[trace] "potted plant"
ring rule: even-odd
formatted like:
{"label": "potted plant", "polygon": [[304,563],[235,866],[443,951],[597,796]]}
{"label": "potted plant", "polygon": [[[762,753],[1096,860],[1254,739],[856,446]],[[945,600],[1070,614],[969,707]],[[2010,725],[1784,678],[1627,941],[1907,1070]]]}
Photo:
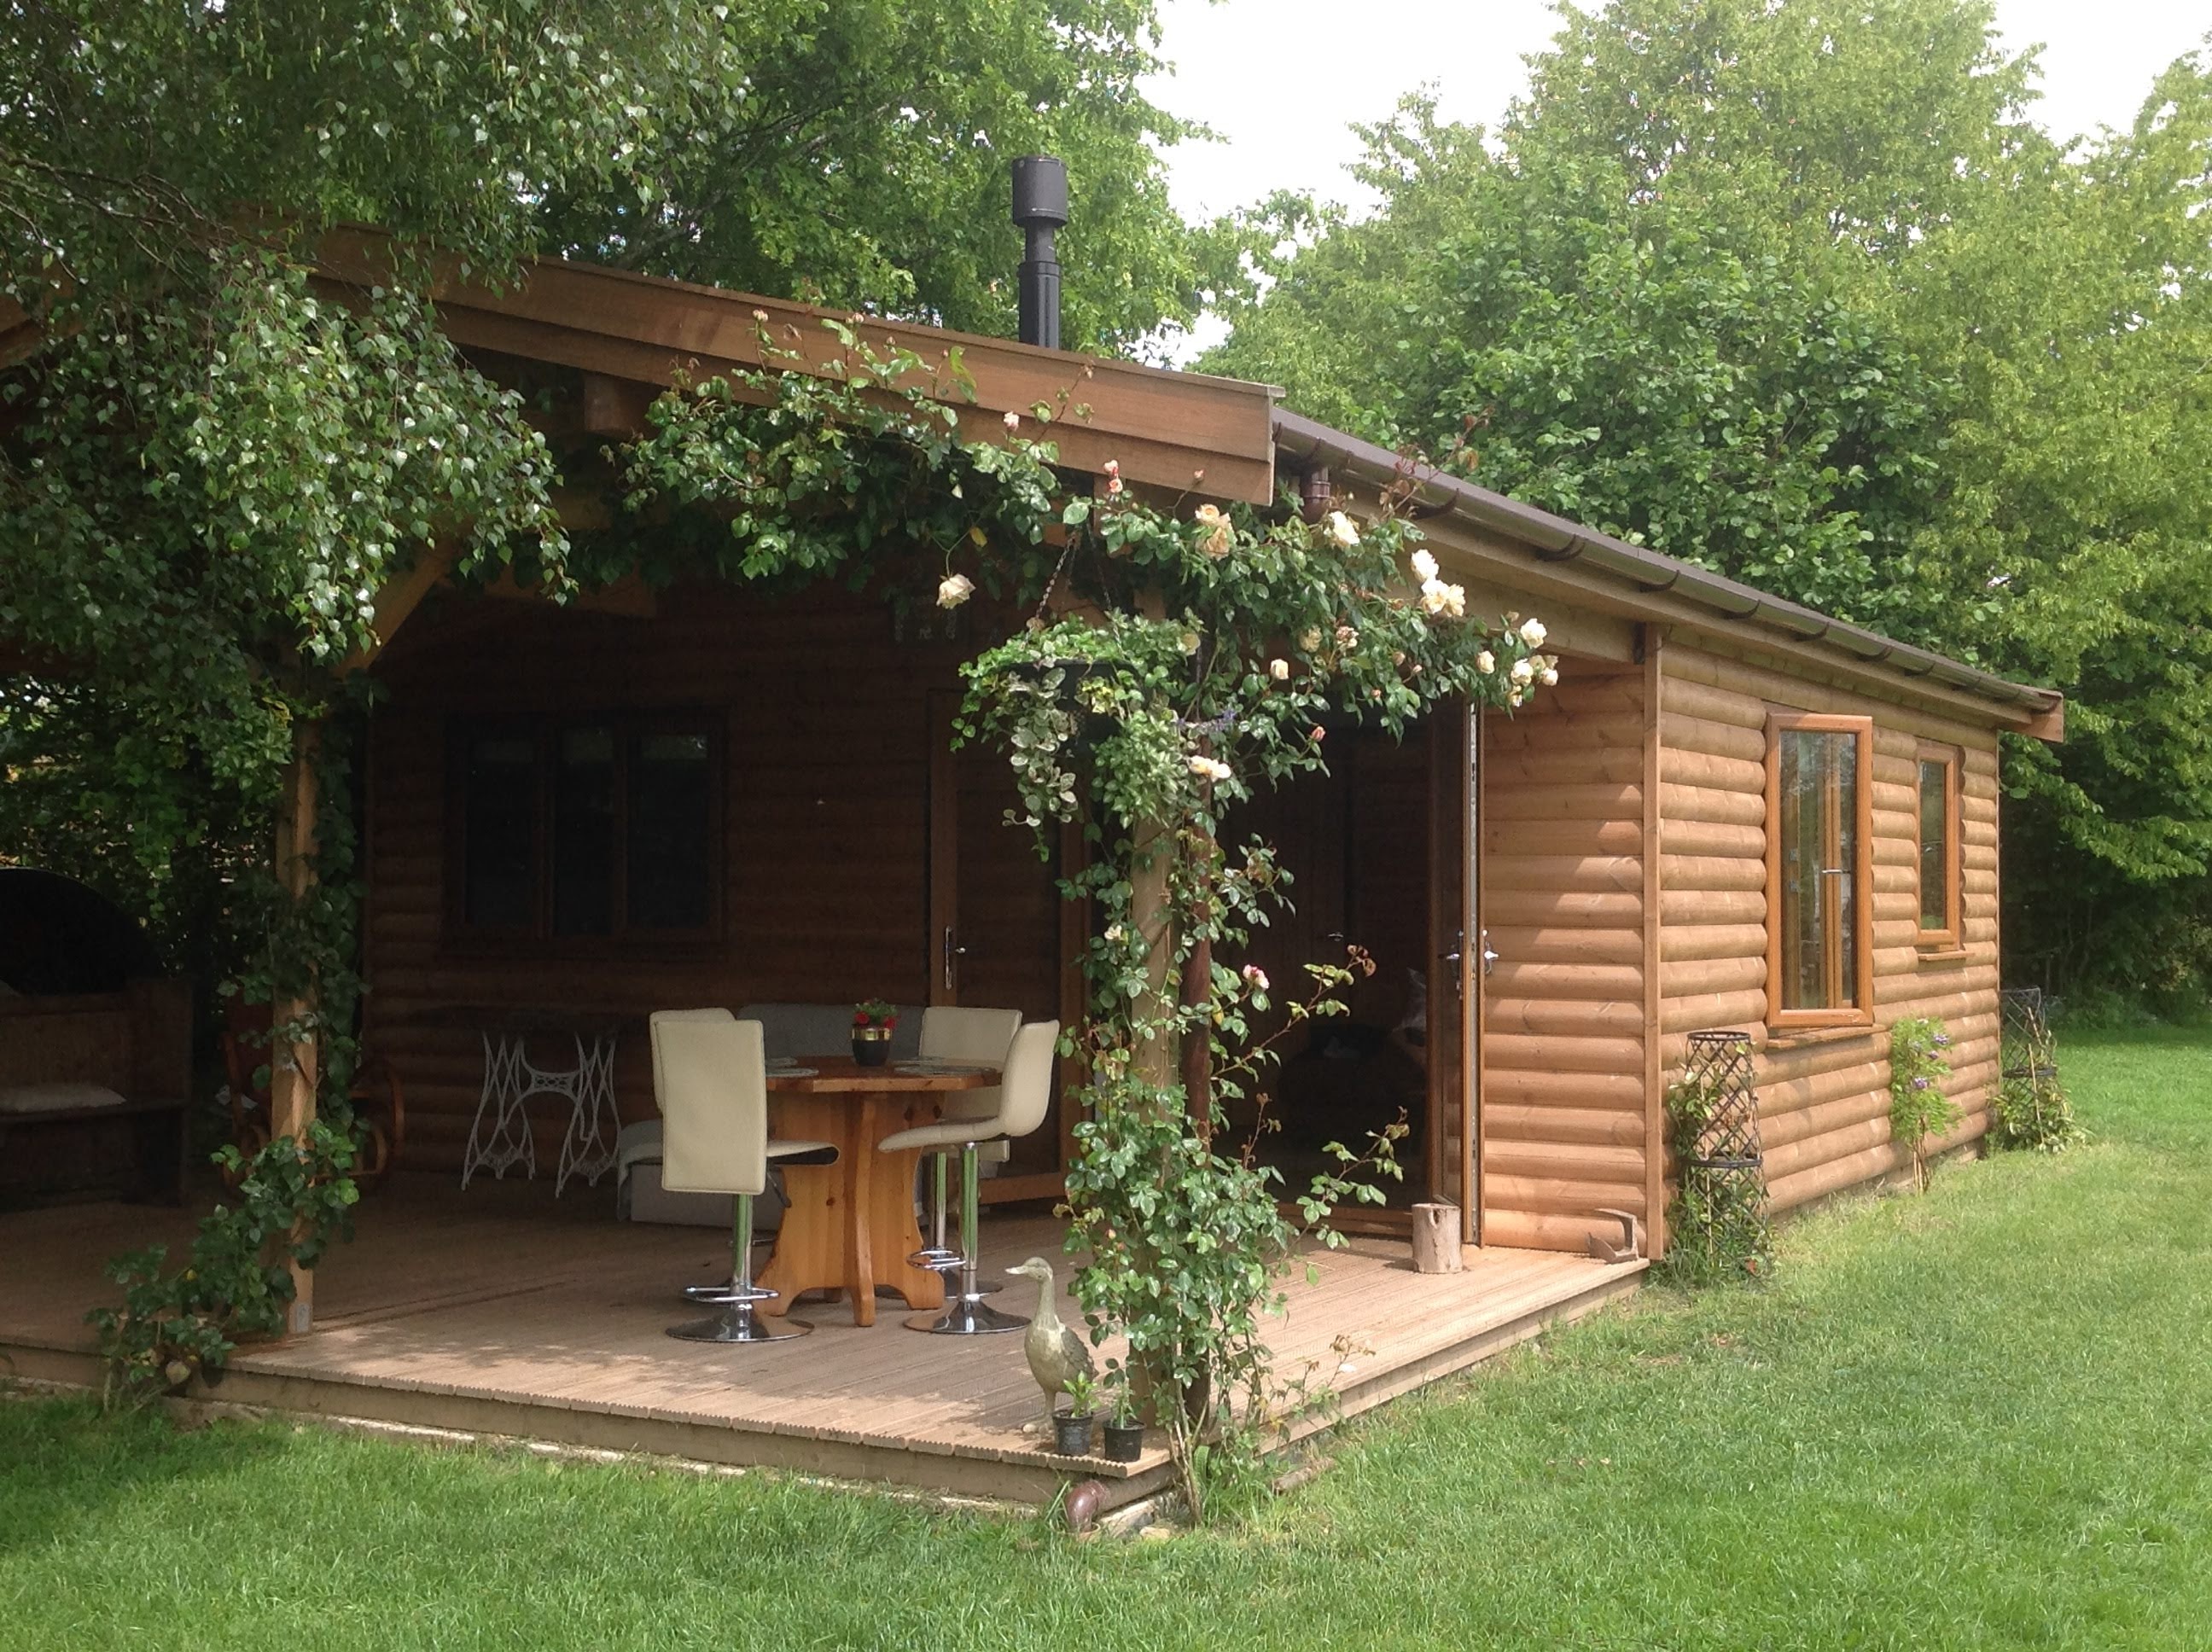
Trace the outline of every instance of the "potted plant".
{"label": "potted plant", "polygon": [[1089,1455],[1097,1388],[1096,1380],[1086,1374],[1071,1377],[1065,1389],[1071,1405],[1068,1412],[1055,1412],[1054,1418],[1054,1452],[1061,1456],[1081,1456]]}
{"label": "potted plant", "polygon": [[860,1066],[872,1067],[884,1066],[888,1059],[892,1037],[897,1019],[897,1008],[887,1001],[878,999],[856,1003],[851,1032],[851,1047],[854,1059]]}
{"label": "potted plant", "polygon": [[1134,1394],[1131,1390],[1125,1372],[1113,1383],[1103,1430],[1102,1454],[1109,1461],[1133,1462],[1141,1455],[1145,1431]]}

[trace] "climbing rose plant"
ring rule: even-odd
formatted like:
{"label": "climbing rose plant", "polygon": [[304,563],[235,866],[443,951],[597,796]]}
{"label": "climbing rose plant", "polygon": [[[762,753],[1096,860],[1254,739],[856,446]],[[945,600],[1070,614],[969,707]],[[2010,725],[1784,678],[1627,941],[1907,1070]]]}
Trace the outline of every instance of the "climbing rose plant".
{"label": "climbing rose plant", "polygon": [[[1270,1406],[1282,1397],[1261,1336],[1304,1235],[1340,1244],[1328,1219],[1346,1200],[1380,1202],[1398,1130],[1337,1151],[1338,1169],[1294,1191],[1228,1132],[1225,1102],[1263,1091],[1283,1030],[1343,1008],[1340,994],[1364,959],[1316,960],[1275,1036],[1253,1036],[1272,1002],[1266,976],[1224,961],[1289,899],[1289,878],[1265,841],[1226,839],[1237,805],[1327,767],[1329,731],[1358,722],[1401,734],[1419,717],[1521,702],[1557,677],[1540,621],[1474,622],[1401,508],[1417,478],[1306,520],[1296,513],[1135,495],[1110,462],[1095,490],[1073,493],[1057,471],[1054,426],[1085,410],[1069,392],[976,433],[962,422],[973,391],[956,352],[933,360],[866,337],[859,319],[830,325],[840,348],[826,371],[750,373],[680,387],[656,405],[648,434],[620,455],[629,506],[641,514],[696,505],[715,527],[668,535],[727,577],[775,581],[804,573],[957,609],[981,593],[1034,607],[1029,620],[968,663],[961,734],[1005,753],[1021,799],[1013,817],[1049,859],[1065,827],[1079,829],[1089,852],[1061,890],[1091,906],[1085,1016],[1065,1042],[1086,1071],[1067,1191],[1071,1252],[1089,1254],[1073,1283],[1096,1342],[1126,1336],[1130,1380],[1168,1430],[1192,1509],[1257,1460]],[[762,317],[764,359],[789,365],[800,340],[769,336]],[[1208,1079],[1195,1095],[1181,1076],[1193,1045],[1203,1046]]]}

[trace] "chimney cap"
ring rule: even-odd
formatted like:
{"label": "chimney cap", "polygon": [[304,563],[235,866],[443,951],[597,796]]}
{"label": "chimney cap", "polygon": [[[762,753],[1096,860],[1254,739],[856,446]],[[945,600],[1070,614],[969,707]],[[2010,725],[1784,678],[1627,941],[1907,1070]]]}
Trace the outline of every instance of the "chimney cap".
{"label": "chimney cap", "polygon": [[1041,155],[1017,157],[1012,163],[1012,222],[1024,228],[1047,226],[1059,228],[1069,222],[1067,174],[1065,161],[1055,156]]}

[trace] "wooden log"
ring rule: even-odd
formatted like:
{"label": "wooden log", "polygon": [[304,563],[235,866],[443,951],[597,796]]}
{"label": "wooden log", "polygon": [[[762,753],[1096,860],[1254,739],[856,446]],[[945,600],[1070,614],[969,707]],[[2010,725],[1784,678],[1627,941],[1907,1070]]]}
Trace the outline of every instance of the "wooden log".
{"label": "wooden log", "polygon": [[1545,1109],[1589,1108],[1609,1110],[1639,1110],[1644,1095],[1642,1073],[1538,1070],[1486,1064],[1482,1090],[1486,1118],[1493,1106]]}
{"label": "wooden log", "polygon": [[1620,818],[1641,819],[1643,803],[1641,784],[1631,782],[1520,788],[1501,784],[1498,775],[1492,775],[1486,791],[1483,811],[1486,826],[1493,827],[1508,823],[1545,823],[1564,819],[1601,820]]}
{"label": "wooden log", "polygon": [[1678,823],[1706,823],[1756,828],[1763,852],[1765,812],[1765,799],[1759,793],[1670,782],[1662,782],[1660,790],[1662,816],[1670,832]]}
{"label": "wooden log", "polygon": [[1641,999],[1644,980],[1640,966],[1522,962],[1499,947],[1501,956],[1487,980],[1485,991],[1495,1001],[1509,1001],[1516,999],[1589,999],[1612,1001]]}
{"label": "wooden log", "polygon": [[1501,1035],[1526,1035],[1560,1041],[1587,1038],[1627,1038],[1640,1041],[1644,1018],[1640,1000],[1600,1002],[1543,999],[1498,998],[1488,999],[1486,1008],[1486,1026]]}
{"label": "wooden log", "polygon": [[1501,1070],[1559,1074],[1595,1072],[1640,1076],[1643,1069],[1643,1048],[1641,1037],[1581,1036],[1565,1037],[1488,1029],[1483,1041],[1486,1072]]}
{"label": "wooden log", "polygon": [[1763,732],[1766,713],[1765,703],[1758,697],[1721,688],[1669,671],[1662,692],[1662,712],[1711,722],[1736,726]]}
{"label": "wooden log", "polygon": [[1602,892],[1536,889],[1494,889],[1489,884],[1486,865],[1482,915],[1493,925],[1534,927],[1588,926],[1593,929],[1613,929],[1632,934],[1640,932],[1642,892]]}
{"label": "wooden log", "polygon": [[1623,855],[1581,857],[1493,853],[1483,870],[1486,888],[1495,892],[1559,890],[1602,893],[1616,891],[1636,891],[1640,907],[1643,877],[1640,858]]}
{"label": "wooden log", "polygon": [[1587,1215],[1565,1216],[1500,1207],[1493,1204],[1485,1209],[1483,1236],[1486,1246],[1532,1250],[1559,1251],[1587,1255],[1589,1238],[1595,1233],[1619,1236],[1619,1224]]}
{"label": "wooden log", "polygon": [[1486,1173],[1486,1198],[1503,1208],[1528,1212],[1580,1216],[1608,1207],[1619,1207],[1648,1218],[1645,1193],[1640,1178],[1634,1183],[1547,1177],[1525,1177]]}
{"label": "wooden log", "polygon": [[1730,758],[1738,762],[1765,764],[1767,743],[1763,729],[1664,712],[1660,723],[1662,747]]}
{"label": "wooden log", "polygon": [[1667,1000],[1662,1006],[1662,1032],[1673,1033],[1716,1029],[1753,1027],[1764,1020],[1766,996],[1762,990],[1705,994]]}
{"label": "wooden log", "polygon": [[1764,991],[1767,963],[1763,954],[1753,957],[1735,956],[1695,961],[1672,962],[1663,966],[1661,984],[1664,999],[1678,1002]]}
{"label": "wooden log", "polygon": [[1591,928],[1571,926],[1509,926],[1493,922],[1487,926],[1491,945],[1502,960],[1547,963],[1598,964],[1638,964],[1642,957],[1641,941],[1636,931],[1624,928]]}
{"label": "wooden log", "polygon": [[1679,890],[1662,886],[1661,899],[1661,921],[1667,929],[1714,925],[1764,925],[1767,908],[1764,890],[1718,891]]}
{"label": "wooden log", "polygon": [[1756,959],[1762,964],[1762,980],[1766,938],[1763,924],[1725,923],[1662,923],[1660,933],[1661,956],[1667,964],[1720,959]]}
{"label": "wooden log", "polygon": [[1666,890],[1686,893],[1764,891],[1767,878],[1764,859],[1728,856],[1662,853],[1661,869],[1662,885]]}
{"label": "wooden log", "polygon": [[1670,784],[1764,798],[1765,762],[1704,750],[1662,742],[1660,764],[1662,786]]}
{"label": "wooden log", "polygon": [[1645,1139],[1646,1121],[1641,1108],[1530,1106],[1495,1102],[1486,1097],[1482,1125],[1486,1141],[1501,1144],[1507,1141],[1589,1145],[1641,1150]]}
{"label": "wooden log", "polygon": [[1662,822],[1661,844],[1664,854],[1685,860],[1705,859],[1733,859],[1763,869],[1766,838],[1763,825],[1669,817]]}
{"label": "wooden log", "polygon": [[1462,1211],[1455,1204],[1424,1202],[1412,1206],[1411,1247],[1415,1272],[1425,1274],[1455,1273],[1462,1271]]}
{"label": "wooden log", "polygon": [[1628,1143],[1603,1143],[1587,1140],[1540,1139],[1499,1135],[1486,1138],[1486,1164],[1492,1174],[1540,1181],[1582,1182],[1641,1182],[1644,1166],[1644,1144],[1640,1139]]}

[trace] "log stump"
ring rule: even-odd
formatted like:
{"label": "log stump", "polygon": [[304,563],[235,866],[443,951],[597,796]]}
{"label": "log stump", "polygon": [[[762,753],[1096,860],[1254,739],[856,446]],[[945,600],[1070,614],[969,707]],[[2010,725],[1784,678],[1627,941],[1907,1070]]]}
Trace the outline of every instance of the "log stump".
{"label": "log stump", "polygon": [[1460,1272],[1464,1269],[1462,1241],[1462,1212],[1457,1206],[1448,1203],[1416,1203],[1412,1208],[1412,1254],[1415,1272],[1425,1274]]}

